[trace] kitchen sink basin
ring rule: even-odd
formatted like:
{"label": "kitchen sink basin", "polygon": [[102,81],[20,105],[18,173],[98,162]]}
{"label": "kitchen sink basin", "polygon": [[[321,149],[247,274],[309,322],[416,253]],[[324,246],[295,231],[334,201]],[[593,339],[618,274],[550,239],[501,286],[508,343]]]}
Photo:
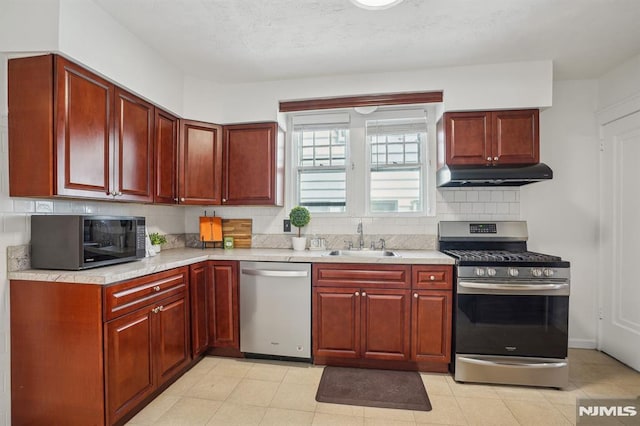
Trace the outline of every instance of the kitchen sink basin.
{"label": "kitchen sink basin", "polygon": [[336,256],[359,257],[400,257],[398,254],[392,251],[382,250],[334,250],[330,252],[329,251],[328,256]]}

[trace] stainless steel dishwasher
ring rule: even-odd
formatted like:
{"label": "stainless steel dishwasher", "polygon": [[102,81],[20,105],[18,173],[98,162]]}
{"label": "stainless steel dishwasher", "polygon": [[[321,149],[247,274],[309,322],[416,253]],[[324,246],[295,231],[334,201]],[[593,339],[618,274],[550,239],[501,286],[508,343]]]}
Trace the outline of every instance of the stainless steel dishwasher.
{"label": "stainless steel dishwasher", "polygon": [[311,263],[254,262],[240,261],[240,350],[247,355],[265,355],[282,357],[311,359]]}

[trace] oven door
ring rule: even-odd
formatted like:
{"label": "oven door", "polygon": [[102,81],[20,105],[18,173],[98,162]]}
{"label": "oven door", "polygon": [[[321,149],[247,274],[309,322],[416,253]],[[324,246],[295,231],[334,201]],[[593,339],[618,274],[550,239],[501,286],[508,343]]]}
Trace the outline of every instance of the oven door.
{"label": "oven door", "polygon": [[455,332],[456,354],[470,354],[563,359],[567,357],[568,329],[569,281],[548,280],[543,282],[536,282],[521,280],[512,280],[504,282],[471,281],[458,279],[457,291]]}

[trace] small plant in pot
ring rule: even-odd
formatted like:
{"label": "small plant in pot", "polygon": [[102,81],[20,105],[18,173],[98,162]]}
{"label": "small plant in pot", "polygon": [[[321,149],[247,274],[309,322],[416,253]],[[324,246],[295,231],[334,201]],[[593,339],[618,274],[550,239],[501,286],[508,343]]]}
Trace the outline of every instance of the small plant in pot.
{"label": "small plant in pot", "polygon": [[300,206],[296,206],[290,211],[289,218],[292,225],[298,228],[298,237],[292,237],[292,242],[293,250],[300,251],[305,250],[306,244],[306,237],[301,237],[301,228],[305,226],[310,222],[311,218],[310,212],[307,208]]}
{"label": "small plant in pot", "polygon": [[149,237],[152,245],[155,252],[158,253],[161,251],[161,245],[166,243],[167,241],[166,236],[161,234],[157,232],[153,233],[149,233]]}

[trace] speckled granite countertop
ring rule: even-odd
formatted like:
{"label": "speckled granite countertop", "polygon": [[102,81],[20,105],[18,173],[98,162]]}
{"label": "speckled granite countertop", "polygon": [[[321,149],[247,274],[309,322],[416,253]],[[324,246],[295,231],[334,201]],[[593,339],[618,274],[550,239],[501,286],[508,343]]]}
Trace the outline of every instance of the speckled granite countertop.
{"label": "speckled granite countertop", "polygon": [[395,257],[365,257],[327,256],[328,251],[295,251],[288,249],[235,249],[231,250],[182,248],[162,251],[159,255],[132,262],[79,271],[39,270],[32,269],[10,272],[7,277],[11,280],[51,281],[103,285],[131,279],[145,275],[208,260],[233,260],[326,263],[364,263],[387,264],[434,264],[443,265],[454,264],[454,259],[435,250],[392,250],[399,255]]}

